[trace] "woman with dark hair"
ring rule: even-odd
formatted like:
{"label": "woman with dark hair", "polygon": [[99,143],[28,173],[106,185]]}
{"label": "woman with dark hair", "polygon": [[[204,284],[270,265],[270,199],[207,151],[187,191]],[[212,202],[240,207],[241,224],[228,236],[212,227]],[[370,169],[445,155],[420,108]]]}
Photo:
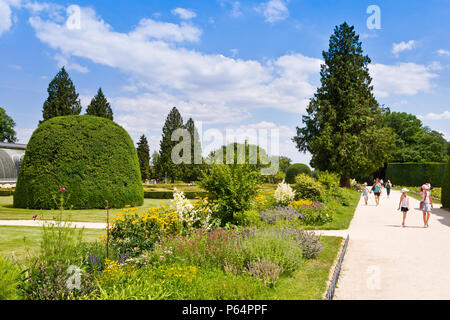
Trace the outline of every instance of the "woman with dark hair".
{"label": "woman with dark hair", "polygon": [[387,194],[388,199],[389,198],[391,189],[392,188],[392,184],[390,180],[388,179],[385,186]]}
{"label": "woman with dark hair", "polygon": [[373,190],[375,197],[377,207],[379,204],[380,197],[382,189],[382,186],[380,182],[379,178],[376,178],[376,180],[373,186],[372,185],[371,193]]}

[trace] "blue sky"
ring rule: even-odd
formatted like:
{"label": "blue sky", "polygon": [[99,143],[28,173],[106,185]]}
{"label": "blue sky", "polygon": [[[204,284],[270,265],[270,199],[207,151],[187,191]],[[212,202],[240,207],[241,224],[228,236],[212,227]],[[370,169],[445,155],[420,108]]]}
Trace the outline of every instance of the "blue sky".
{"label": "blue sky", "polygon": [[[177,105],[186,121],[191,116],[209,134],[231,130],[265,130],[278,129],[280,138],[279,152],[298,162],[308,162],[310,157],[297,151],[290,139],[295,133],[295,127],[301,124],[301,115],[319,83],[319,71],[323,50],[327,50],[329,38],[335,26],[345,21],[353,25],[361,36],[364,51],[373,60],[370,68],[377,100],[394,111],[403,111],[415,114],[428,126],[443,133],[450,141],[450,20],[450,1],[443,0],[421,1],[369,1],[275,0],[245,1],[223,0],[195,1],[58,1],[0,0],[0,104],[15,121],[20,141],[26,143],[42,116],[41,112],[48,84],[62,65],[66,66],[85,108],[100,86],[112,104],[115,120],[126,128],[135,141],[144,133],[149,137],[152,152],[158,149],[162,125],[170,108]],[[381,29],[369,29],[367,9],[371,4],[380,7]],[[204,144],[214,145],[211,139],[205,138]]]}

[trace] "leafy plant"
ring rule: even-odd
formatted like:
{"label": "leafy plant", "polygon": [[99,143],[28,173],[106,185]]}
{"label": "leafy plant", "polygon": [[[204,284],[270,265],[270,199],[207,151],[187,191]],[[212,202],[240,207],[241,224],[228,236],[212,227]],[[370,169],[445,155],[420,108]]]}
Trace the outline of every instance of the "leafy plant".
{"label": "leafy plant", "polygon": [[323,201],[325,193],[323,188],[321,184],[309,175],[303,174],[299,174],[295,179],[295,184],[294,189],[296,193],[296,199],[307,199],[312,201],[319,202]]}
{"label": "leafy plant", "polygon": [[254,199],[258,191],[258,184],[260,177],[260,171],[248,165],[228,165],[214,164],[209,167],[209,172],[204,172],[200,185],[211,194],[217,203],[217,209],[215,213],[215,217],[220,219],[222,225],[234,222],[234,216],[237,212],[241,212],[250,209],[251,205],[251,200]]}
{"label": "leafy plant", "polygon": [[0,300],[19,300],[22,298],[22,294],[19,288],[22,278],[21,274],[22,270],[12,261],[0,257]]}

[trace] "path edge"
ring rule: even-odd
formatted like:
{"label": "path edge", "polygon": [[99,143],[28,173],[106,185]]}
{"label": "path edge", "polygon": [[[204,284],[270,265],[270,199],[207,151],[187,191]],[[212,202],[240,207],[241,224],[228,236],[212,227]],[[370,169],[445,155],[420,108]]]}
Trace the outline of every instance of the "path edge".
{"label": "path edge", "polygon": [[334,270],[332,274],[331,281],[328,281],[328,287],[326,293],[324,297],[325,300],[333,300],[336,286],[339,278],[342,265],[347,249],[350,238],[349,234],[347,237],[341,250],[340,253],[337,263],[334,264]]}

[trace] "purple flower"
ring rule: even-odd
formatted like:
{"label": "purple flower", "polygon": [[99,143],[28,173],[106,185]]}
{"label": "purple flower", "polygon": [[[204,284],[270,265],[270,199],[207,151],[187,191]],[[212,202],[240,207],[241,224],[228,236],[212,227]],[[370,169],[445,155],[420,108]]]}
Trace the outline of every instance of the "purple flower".
{"label": "purple flower", "polygon": [[31,218],[34,220],[36,220],[38,216],[39,215],[35,215]]}

